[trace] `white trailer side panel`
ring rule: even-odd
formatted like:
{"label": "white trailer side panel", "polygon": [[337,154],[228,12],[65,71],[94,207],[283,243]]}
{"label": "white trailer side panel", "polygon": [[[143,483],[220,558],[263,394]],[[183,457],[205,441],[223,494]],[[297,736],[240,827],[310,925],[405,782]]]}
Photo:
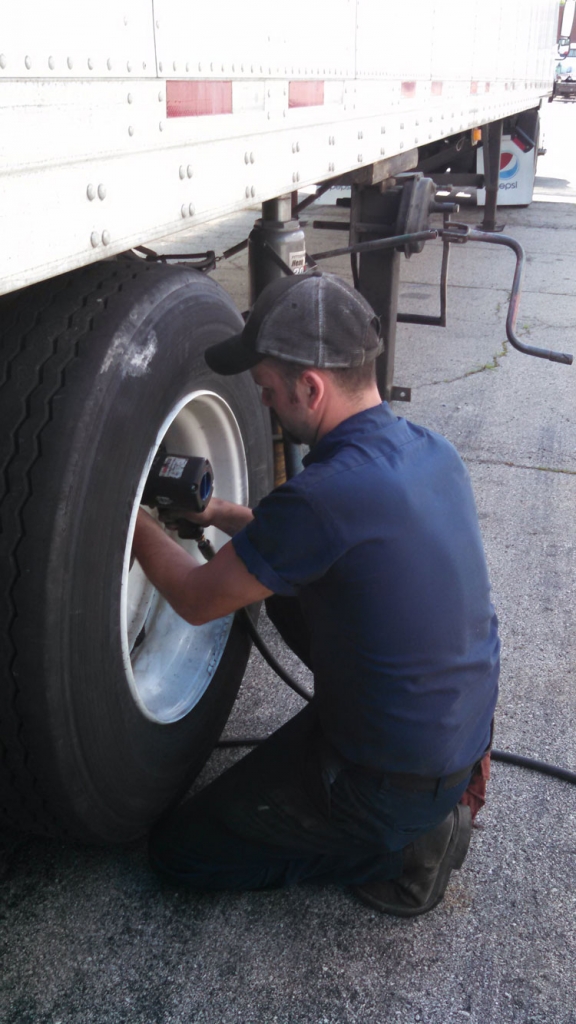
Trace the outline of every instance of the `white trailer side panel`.
{"label": "white trailer side panel", "polygon": [[254,0],[249,7],[230,0],[100,0],[97,6],[82,0],[24,0],[0,9],[0,294],[188,227],[260,202],[536,105],[551,89],[557,0],[462,0],[456,7],[447,0],[417,0],[401,5],[374,0],[310,0],[298,19],[277,0]]}

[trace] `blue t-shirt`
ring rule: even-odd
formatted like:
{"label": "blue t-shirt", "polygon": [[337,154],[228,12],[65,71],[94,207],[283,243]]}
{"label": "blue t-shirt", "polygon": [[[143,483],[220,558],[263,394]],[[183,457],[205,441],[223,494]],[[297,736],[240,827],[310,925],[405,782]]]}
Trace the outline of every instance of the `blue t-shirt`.
{"label": "blue t-shirt", "polygon": [[249,571],[277,595],[298,596],[310,633],[316,704],[324,733],[346,758],[375,770],[409,772],[436,777],[458,771],[478,759],[487,748],[497,695],[499,643],[484,552],[468,472],[453,446],[440,435],[397,417],[385,403],[352,416],[323,437],[304,459],[305,470],[264,498],[254,511],[254,520],[232,539],[235,549]]}

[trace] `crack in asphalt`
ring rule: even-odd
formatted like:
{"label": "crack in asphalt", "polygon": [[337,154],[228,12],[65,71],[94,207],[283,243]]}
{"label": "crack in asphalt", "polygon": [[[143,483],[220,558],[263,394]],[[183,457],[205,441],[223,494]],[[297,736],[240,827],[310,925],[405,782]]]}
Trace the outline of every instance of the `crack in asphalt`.
{"label": "crack in asphalt", "polygon": [[467,378],[473,375],[500,368],[500,359],[505,357],[509,354],[508,345],[508,341],[505,339],[501,350],[492,356],[492,360],[482,365],[467,371],[453,378],[437,380],[418,385],[413,386],[412,390],[417,391],[429,387],[444,384],[450,384]]}
{"label": "crack in asphalt", "polygon": [[573,476],[576,476],[576,470],[565,469],[563,468],[523,464],[518,464],[508,460],[503,460],[491,459],[462,455],[463,461],[471,463],[501,466],[512,468]]}

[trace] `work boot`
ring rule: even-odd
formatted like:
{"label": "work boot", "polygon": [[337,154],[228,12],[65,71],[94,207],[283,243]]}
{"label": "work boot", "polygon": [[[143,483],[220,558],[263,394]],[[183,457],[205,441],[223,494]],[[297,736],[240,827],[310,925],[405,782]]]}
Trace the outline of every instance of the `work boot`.
{"label": "work boot", "polygon": [[471,835],[471,817],[469,806],[458,804],[441,824],[415,841],[404,849],[403,873],[397,878],[380,882],[372,882],[354,889],[361,900],[381,912],[402,917],[411,917],[425,913],[438,904],[443,897],[452,871],[461,867],[467,852]]}

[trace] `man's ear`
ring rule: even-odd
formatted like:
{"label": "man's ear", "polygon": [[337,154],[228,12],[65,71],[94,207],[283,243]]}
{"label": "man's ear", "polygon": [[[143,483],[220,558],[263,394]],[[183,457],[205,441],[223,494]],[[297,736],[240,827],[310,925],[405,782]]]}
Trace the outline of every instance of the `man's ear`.
{"label": "man's ear", "polygon": [[310,411],[315,411],[318,407],[324,397],[326,389],[326,383],[323,375],[314,369],[304,371],[301,375],[299,383],[301,384],[303,397],[306,404]]}

